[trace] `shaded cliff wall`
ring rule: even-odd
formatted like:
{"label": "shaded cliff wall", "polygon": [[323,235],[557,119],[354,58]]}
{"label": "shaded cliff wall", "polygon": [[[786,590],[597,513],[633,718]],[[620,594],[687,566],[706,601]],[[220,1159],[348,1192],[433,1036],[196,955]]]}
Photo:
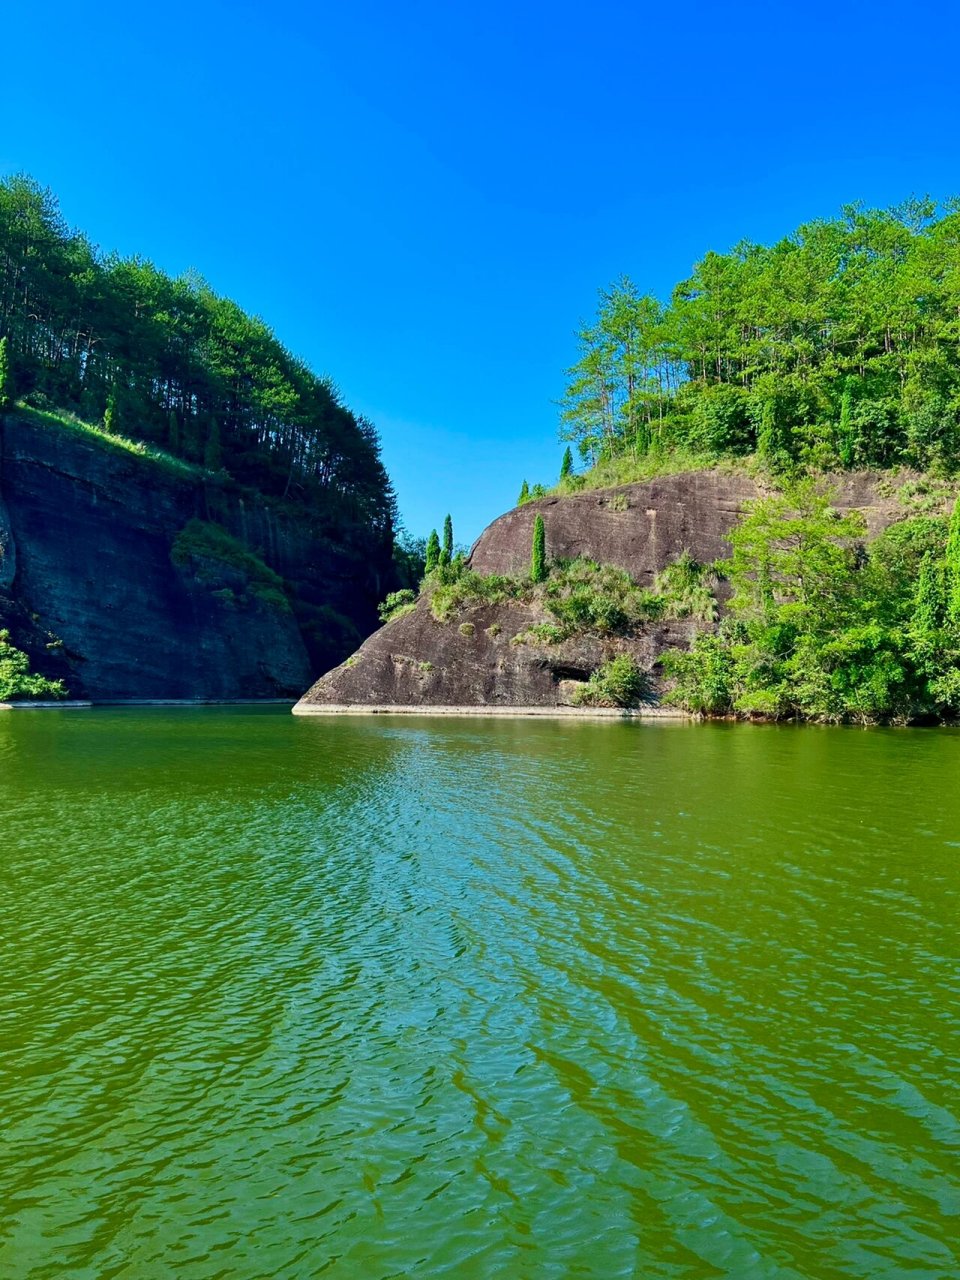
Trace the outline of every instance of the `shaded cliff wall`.
{"label": "shaded cliff wall", "polygon": [[[344,655],[374,624],[376,602],[389,587],[389,565],[335,542],[246,493],[181,474],[78,433],[10,415],[0,423],[0,626],[8,626],[38,672],[65,679],[72,694],[96,699],[290,697],[301,693],[315,671]],[[220,562],[174,564],[170,554],[176,537],[191,519],[216,520],[286,579],[292,610],[249,591],[242,570]]]}
{"label": "shaded cliff wall", "polygon": [[[649,623],[632,636],[603,638],[589,634],[550,644],[514,640],[532,626],[552,619],[537,602],[465,606],[447,623],[434,620],[427,600],[421,597],[415,609],[374,633],[351,659],[323,676],[300,701],[299,711],[328,706],[554,706],[569,703],[571,681],[582,680],[617,653],[630,653],[649,672],[664,649],[687,644],[702,624],[689,620]],[[746,474],[704,470],[616,488],[537,500],[502,515],[485,530],[471,551],[470,564],[480,575],[529,573],[533,523],[538,512],[544,519],[549,558],[586,557],[624,569],[640,584],[651,588],[654,578],[685,549],[704,564],[729,555],[729,534],[747,501],[760,495],[757,483]],[[837,505],[862,509],[872,535],[905,512],[875,475],[863,472],[836,478]]]}

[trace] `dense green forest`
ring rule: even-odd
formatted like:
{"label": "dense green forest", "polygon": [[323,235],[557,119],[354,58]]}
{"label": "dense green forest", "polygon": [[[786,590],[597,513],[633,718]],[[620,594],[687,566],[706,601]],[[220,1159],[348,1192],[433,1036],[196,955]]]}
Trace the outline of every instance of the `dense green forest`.
{"label": "dense green forest", "polygon": [[111,433],[150,444],[274,499],[295,504],[320,525],[359,525],[367,539],[390,547],[396,516],[395,498],[381,460],[376,429],[343,405],[334,386],[285,349],[263,322],[219,295],[193,273],[173,278],[145,259],[104,254],[65,222],[53,195],[25,176],[0,181],[0,338],[6,338],[6,397],[42,410],[69,411],[82,421],[101,424]]}
{"label": "dense green forest", "polygon": [[601,293],[597,315],[579,331],[579,358],[570,370],[561,406],[561,437],[577,445],[584,460],[610,481],[630,478],[631,464],[642,474],[647,458],[686,454],[704,458],[757,453],[770,466],[818,468],[911,465],[923,470],[954,471],[960,459],[960,203],[939,207],[929,200],[914,200],[885,212],[849,206],[838,219],[808,222],[770,247],[744,242],[726,254],[708,252],[666,303],[642,293],[626,277]]}

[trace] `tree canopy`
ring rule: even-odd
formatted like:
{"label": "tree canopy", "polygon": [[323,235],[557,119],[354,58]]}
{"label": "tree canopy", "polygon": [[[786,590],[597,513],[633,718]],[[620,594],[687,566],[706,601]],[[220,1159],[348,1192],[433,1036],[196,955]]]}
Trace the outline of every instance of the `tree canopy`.
{"label": "tree canopy", "polygon": [[12,394],[40,408],[66,409],[91,422],[105,420],[112,431],[151,443],[275,498],[300,504],[320,520],[356,523],[389,545],[395,516],[395,499],[381,460],[376,429],[344,406],[335,386],[284,348],[264,322],[218,294],[194,273],[172,278],[145,259],[104,254],[65,223],[55,197],[26,176],[0,181],[0,337],[5,341]]}
{"label": "tree canopy", "polygon": [[666,303],[640,292],[627,276],[600,292],[597,315],[578,332],[579,358],[570,370],[561,405],[561,438],[574,442],[589,462],[679,448],[716,456],[757,452],[773,464],[781,461],[817,467],[910,465],[954,470],[960,460],[960,201],[938,206],[928,200],[912,200],[890,211],[848,206],[837,219],[810,221],[770,247],[742,241],[727,254],[708,252]]}

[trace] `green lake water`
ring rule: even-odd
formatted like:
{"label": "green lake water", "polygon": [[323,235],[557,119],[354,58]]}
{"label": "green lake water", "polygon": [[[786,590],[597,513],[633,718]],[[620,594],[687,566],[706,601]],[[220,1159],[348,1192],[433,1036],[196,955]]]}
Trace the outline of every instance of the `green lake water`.
{"label": "green lake water", "polygon": [[0,1275],[6,1280],[520,1277],[956,1280],[960,1267],[960,733],[638,723],[290,717],[285,708],[0,713]]}

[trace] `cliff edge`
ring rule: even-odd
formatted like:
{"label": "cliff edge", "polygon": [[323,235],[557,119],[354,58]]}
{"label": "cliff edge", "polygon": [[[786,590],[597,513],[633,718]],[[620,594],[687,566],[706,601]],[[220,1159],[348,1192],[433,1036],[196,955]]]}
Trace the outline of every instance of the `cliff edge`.
{"label": "cliff edge", "polygon": [[63,679],[71,697],[96,700],[296,698],[314,675],[351,650],[376,624],[376,603],[393,584],[389,550],[381,557],[337,537],[220,476],[170,460],[167,465],[81,430],[46,423],[34,415],[14,411],[0,419],[0,628],[9,628],[13,643],[28,654],[32,669],[52,679]]}

